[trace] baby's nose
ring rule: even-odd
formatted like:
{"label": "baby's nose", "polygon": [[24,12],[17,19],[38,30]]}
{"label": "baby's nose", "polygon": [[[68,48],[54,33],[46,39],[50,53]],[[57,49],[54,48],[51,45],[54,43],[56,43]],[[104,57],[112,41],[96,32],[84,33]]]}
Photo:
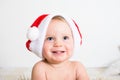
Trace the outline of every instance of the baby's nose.
{"label": "baby's nose", "polygon": [[57,39],[54,44],[55,47],[62,47],[63,45],[63,44],[62,40]]}

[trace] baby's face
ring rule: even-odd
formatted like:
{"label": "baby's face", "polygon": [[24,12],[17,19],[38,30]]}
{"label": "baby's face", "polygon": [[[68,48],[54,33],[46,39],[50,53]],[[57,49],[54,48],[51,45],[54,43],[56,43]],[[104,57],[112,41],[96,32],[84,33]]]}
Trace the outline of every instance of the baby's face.
{"label": "baby's face", "polygon": [[53,63],[60,63],[60,62],[68,60],[72,55],[73,51],[73,44],[74,46],[73,41],[73,36],[70,28],[68,24],[60,20],[54,19],[53,21],[52,19],[48,27],[44,43],[43,48],[43,56],[48,62]]}

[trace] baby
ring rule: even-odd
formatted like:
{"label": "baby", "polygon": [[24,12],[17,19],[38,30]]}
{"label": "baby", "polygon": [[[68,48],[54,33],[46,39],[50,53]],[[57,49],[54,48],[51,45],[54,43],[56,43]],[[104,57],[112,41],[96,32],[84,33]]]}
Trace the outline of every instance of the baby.
{"label": "baby", "polygon": [[82,37],[79,29],[77,25],[73,20],[66,16],[57,14],[44,14],[37,18],[28,31],[27,36],[29,40],[26,43],[26,45],[27,49],[34,53],[38,56],[42,58],[42,60],[36,63],[33,68],[32,71],[31,79],[34,80],[89,80],[89,78],[85,69],[83,65],[79,62],[75,61],[71,61],[69,60],[72,56],[76,46],[81,44],[82,42]]}

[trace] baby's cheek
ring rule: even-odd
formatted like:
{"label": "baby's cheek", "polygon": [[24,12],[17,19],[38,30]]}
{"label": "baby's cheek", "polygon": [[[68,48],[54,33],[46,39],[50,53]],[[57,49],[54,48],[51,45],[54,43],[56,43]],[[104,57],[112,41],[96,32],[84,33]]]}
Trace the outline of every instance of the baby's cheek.
{"label": "baby's cheek", "polygon": [[73,52],[74,46],[69,44],[67,47],[67,48],[69,51]]}
{"label": "baby's cheek", "polygon": [[71,42],[72,43],[68,43],[68,47],[71,48],[75,47],[73,46],[75,45]]}

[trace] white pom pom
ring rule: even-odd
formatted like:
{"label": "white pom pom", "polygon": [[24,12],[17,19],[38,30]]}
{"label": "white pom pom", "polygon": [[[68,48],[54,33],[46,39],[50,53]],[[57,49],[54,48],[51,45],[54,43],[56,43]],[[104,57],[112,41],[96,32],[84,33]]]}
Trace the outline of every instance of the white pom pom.
{"label": "white pom pom", "polygon": [[33,26],[34,27],[32,27],[28,29],[27,38],[32,41],[38,39],[39,36],[39,32],[38,28]]}

